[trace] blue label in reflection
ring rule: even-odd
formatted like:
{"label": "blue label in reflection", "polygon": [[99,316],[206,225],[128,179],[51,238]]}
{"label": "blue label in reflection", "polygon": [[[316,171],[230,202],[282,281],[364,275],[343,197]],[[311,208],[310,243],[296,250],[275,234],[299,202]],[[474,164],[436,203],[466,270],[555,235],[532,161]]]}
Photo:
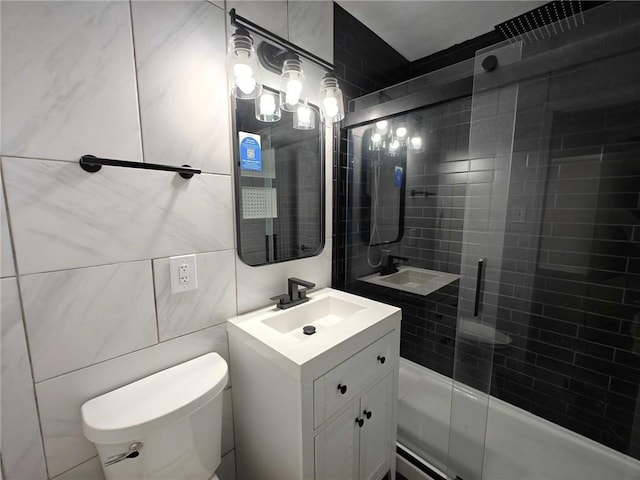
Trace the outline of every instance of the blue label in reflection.
{"label": "blue label in reflection", "polygon": [[242,170],[258,171],[262,171],[262,162],[261,153],[260,136],[244,132],[239,132],[239,142],[240,166]]}
{"label": "blue label in reflection", "polygon": [[403,183],[403,168],[398,166],[395,166],[394,177],[394,187],[401,187]]}

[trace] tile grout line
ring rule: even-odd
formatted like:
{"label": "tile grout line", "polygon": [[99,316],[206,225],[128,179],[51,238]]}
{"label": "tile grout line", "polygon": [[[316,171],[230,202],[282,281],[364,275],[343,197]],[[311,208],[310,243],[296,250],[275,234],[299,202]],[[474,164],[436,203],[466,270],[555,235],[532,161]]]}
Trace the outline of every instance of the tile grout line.
{"label": "tile grout line", "polygon": [[31,378],[31,386],[35,405],[40,437],[40,445],[42,454],[42,458],[47,478],[49,478],[49,470],[44,440],[39,401],[36,392],[36,387],[32,354],[26,324],[26,317],[21,287],[21,278],[17,261],[16,250],[14,247],[14,236],[12,226],[11,217],[9,211],[4,178],[4,170],[0,168],[0,182],[2,182],[3,198],[5,206],[5,211],[9,233],[9,240],[11,245],[15,274],[15,279],[20,309],[21,319],[27,356],[29,361],[29,367]]}

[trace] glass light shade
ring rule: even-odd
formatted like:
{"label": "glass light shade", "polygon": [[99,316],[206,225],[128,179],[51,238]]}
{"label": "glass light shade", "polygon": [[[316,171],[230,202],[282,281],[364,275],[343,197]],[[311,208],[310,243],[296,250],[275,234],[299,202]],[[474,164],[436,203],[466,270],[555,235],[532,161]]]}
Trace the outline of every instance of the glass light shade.
{"label": "glass light shade", "polygon": [[242,99],[254,99],[259,97],[262,92],[262,85],[259,74],[260,70],[252,39],[246,29],[238,28],[229,41],[226,64],[228,77],[232,95],[237,98]]}
{"label": "glass light shade", "polygon": [[302,62],[297,58],[289,58],[284,60],[282,69],[280,93],[280,106],[283,110],[291,112],[296,112],[301,100],[303,96],[304,83],[305,79],[302,68]]}
{"label": "glass light shade", "polygon": [[377,122],[376,122],[375,126],[376,128],[376,132],[382,134],[380,135],[385,135],[388,131],[388,121],[386,120],[382,120]]}
{"label": "glass light shade", "polygon": [[256,119],[265,122],[277,122],[281,117],[281,111],[278,102],[277,94],[265,90],[260,97],[255,100],[255,111]]}
{"label": "glass light shade", "polygon": [[415,135],[410,138],[409,145],[411,151],[415,153],[420,153],[425,151],[425,147],[424,142],[422,137]]}
{"label": "glass light shade", "polygon": [[406,124],[402,123],[398,124],[395,130],[395,137],[401,146],[406,146],[408,143],[408,130]]}
{"label": "glass light shade", "polygon": [[293,128],[300,130],[310,130],[315,128],[315,116],[314,112],[311,107],[310,108],[305,100],[303,103],[299,105],[294,113],[293,118]]}
{"label": "glass light shade", "polygon": [[335,123],[341,121],[344,117],[344,103],[341,89],[339,87],[337,79],[333,73],[327,73],[321,81],[320,95],[322,116],[325,121]]}

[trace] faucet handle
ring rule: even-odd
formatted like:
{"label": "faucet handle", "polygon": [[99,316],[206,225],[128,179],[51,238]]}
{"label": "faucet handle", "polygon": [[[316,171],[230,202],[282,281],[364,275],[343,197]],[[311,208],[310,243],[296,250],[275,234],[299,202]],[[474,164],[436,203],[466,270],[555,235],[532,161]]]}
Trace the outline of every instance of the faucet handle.
{"label": "faucet handle", "polygon": [[278,305],[285,305],[291,302],[291,298],[290,300],[288,293],[283,293],[285,294],[278,295],[270,298],[271,300],[276,301]]}

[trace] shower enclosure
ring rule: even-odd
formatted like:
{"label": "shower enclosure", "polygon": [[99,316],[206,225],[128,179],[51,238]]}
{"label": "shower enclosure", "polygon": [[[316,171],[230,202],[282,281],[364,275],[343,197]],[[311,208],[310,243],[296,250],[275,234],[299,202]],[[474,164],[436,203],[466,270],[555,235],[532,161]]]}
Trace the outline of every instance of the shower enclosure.
{"label": "shower enclosure", "polygon": [[472,479],[640,478],[640,6],[635,2],[611,2],[479,52],[475,58],[356,100],[347,118],[346,193],[342,199],[346,240],[338,258],[344,268],[344,289],[402,307],[399,451],[411,466],[411,475]]}

